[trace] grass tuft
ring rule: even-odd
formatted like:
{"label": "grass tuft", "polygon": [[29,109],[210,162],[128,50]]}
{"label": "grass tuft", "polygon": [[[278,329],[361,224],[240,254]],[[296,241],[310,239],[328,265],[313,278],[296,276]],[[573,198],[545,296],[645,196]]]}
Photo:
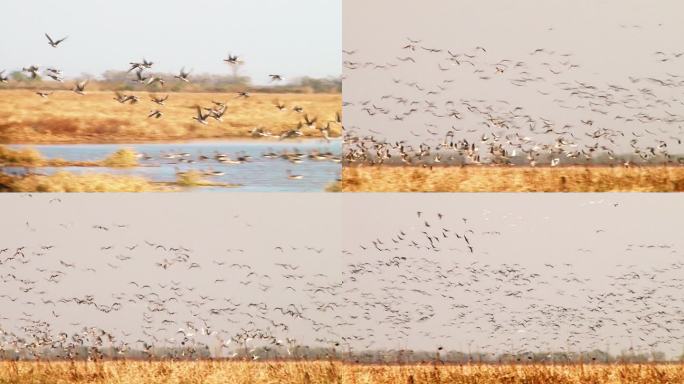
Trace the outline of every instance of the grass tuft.
{"label": "grass tuft", "polygon": [[133,149],[125,148],[117,151],[109,156],[103,160],[103,165],[107,167],[124,168],[137,167],[138,165],[137,153]]}
{"label": "grass tuft", "polygon": [[33,148],[25,148],[18,150],[14,150],[0,145],[0,165],[13,166],[20,166],[37,167],[41,166],[45,163],[45,159],[42,156],[39,151]]}
{"label": "grass tuft", "polygon": [[210,184],[207,180],[203,179],[201,172],[193,170],[183,172],[177,174],[177,182],[176,180],[177,185],[185,187],[189,187],[200,186]]}

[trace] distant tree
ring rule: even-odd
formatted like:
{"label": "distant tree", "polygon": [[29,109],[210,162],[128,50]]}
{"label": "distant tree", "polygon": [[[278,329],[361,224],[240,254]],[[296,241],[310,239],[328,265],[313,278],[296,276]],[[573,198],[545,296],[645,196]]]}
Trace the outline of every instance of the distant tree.
{"label": "distant tree", "polygon": [[111,70],[104,72],[101,76],[105,82],[115,83],[119,83],[130,82],[129,75],[126,71]]}
{"label": "distant tree", "polygon": [[667,359],[665,353],[660,351],[654,351],[651,353],[652,361],[659,362],[666,361]]}
{"label": "distant tree", "polygon": [[327,92],[341,92],[342,86],[341,80],[336,78],[323,78],[323,79],[307,77],[304,77],[297,79],[291,84],[294,85],[309,88],[314,92],[318,93]]}

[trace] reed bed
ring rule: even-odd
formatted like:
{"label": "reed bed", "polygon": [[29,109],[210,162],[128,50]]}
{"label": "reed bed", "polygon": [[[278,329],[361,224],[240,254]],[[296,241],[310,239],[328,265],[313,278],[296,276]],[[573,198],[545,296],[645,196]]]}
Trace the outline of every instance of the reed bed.
{"label": "reed bed", "polygon": [[590,166],[544,167],[499,167],[477,166],[455,167],[436,167],[432,169],[420,167],[364,166],[343,167],[342,178],[342,187],[344,192],[679,192],[684,191],[684,166],[652,166],[630,167]]}
{"label": "reed bed", "polygon": [[209,384],[217,383],[254,384],[269,383],[296,384],[416,384],[420,383],[431,384],[449,383],[458,384],[493,384],[497,383],[514,384],[672,384],[684,382],[684,365],[680,364],[542,365],[537,364],[521,365],[360,365],[329,361],[264,362],[206,361],[123,361],[82,362],[0,362],[0,383],[33,384],[89,383],[126,384],[186,383]]}
{"label": "reed bed", "polygon": [[496,384],[500,383],[513,384],[640,384],[680,383],[684,381],[684,365],[585,365],[578,364],[574,365],[472,365],[450,366],[428,365],[394,366],[350,366],[344,371],[348,378],[345,382],[382,384],[399,383],[416,384],[420,383],[429,384],[449,383],[458,384]]}

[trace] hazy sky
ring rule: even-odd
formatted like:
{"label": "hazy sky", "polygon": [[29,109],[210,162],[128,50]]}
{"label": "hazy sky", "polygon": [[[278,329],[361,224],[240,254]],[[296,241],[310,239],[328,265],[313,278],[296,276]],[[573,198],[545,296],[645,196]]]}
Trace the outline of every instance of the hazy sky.
{"label": "hazy sky", "polygon": [[[496,117],[510,118],[511,110],[520,116],[514,123],[520,134],[529,136],[542,143],[553,143],[557,134],[543,134],[541,117],[550,121],[557,132],[572,131],[578,144],[594,144],[595,138],[587,138],[583,133],[605,128],[623,131],[626,135],[614,137],[615,145],[604,140],[616,153],[632,150],[627,144],[632,132],[641,135],[639,146],[657,146],[659,140],[667,141],[670,153],[681,153],[684,149],[673,136],[681,138],[684,115],[682,84],[684,59],[680,38],[684,33],[684,2],[674,1],[608,0],[552,1],[540,0],[505,1],[493,0],[431,0],[419,2],[380,0],[375,1],[349,0],[344,2],[343,48],[356,53],[343,55],[343,60],[356,64],[345,68],[345,101],[353,103],[345,108],[346,127],[359,135],[368,134],[394,141],[405,140],[414,144],[426,142],[433,146],[442,141],[446,132],[453,126],[461,130],[456,139],[479,140],[482,134],[509,134],[514,131],[487,125],[487,117],[466,108],[463,101]],[[390,113],[371,116],[362,109],[373,106],[388,109]],[[398,122],[392,118],[407,111],[413,107],[418,111]],[[580,82],[595,87],[583,94],[576,92]],[[538,133],[530,133],[527,114],[535,121]],[[434,116],[447,116],[450,110],[459,111],[461,119]],[[408,38],[419,41],[413,51],[403,48],[410,43]],[[450,61],[448,50],[457,55],[460,65]],[[655,136],[643,133],[644,129],[663,131]],[[408,103],[399,104],[391,97],[404,97]],[[639,118],[645,115],[656,119],[649,123]],[[427,101],[435,104],[435,108],[426,111]],[[415,62],[398,60],[410,56]],[[585,125],[582,121],[593,121],[593,126]],[[620,86],[622,90],[610,89],[611,85]],[[673,84],[660,85],[659,79]],[[422,48],[442,50],[429,52]]]}
{"label": "hazy sky", "polygon": [[[3,23],[0,27],[0,69],[10,70],[36,64],[61,68],[68,77],[85,73],[97,75],[108,69],[128,69],[129,61],[139,61],[144,57],[155,62],[154,71],[175,72],[184,66],[196,73],[231,73],[222,59],[230,52],[243,58],[246,62],[241,73],[252,77],[255,84],[268,82],[268,74],[277,73],[287,78],[304,75],[315,77],[339,76],[341,71],[341,0],[299,0],[295,2],[276,0],[243,0],[151,1],[123,0],[119,1],[93,0],[75,0],[57,3],[45,0],[11,0],[2,2]],[[46,31],[54,38],[69,37],[59,48],[53,49],[47,44]]]}

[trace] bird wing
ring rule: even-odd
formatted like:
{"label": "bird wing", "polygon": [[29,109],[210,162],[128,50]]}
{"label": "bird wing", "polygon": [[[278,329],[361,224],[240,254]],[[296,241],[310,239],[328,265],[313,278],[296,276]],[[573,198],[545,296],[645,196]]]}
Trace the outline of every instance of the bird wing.
{"label": "bird wing", "polygon": [[49,44],[54,44],[54,42],[50,36],[46,33],[45,34],[45,35],[49,41],[51,43]]}

